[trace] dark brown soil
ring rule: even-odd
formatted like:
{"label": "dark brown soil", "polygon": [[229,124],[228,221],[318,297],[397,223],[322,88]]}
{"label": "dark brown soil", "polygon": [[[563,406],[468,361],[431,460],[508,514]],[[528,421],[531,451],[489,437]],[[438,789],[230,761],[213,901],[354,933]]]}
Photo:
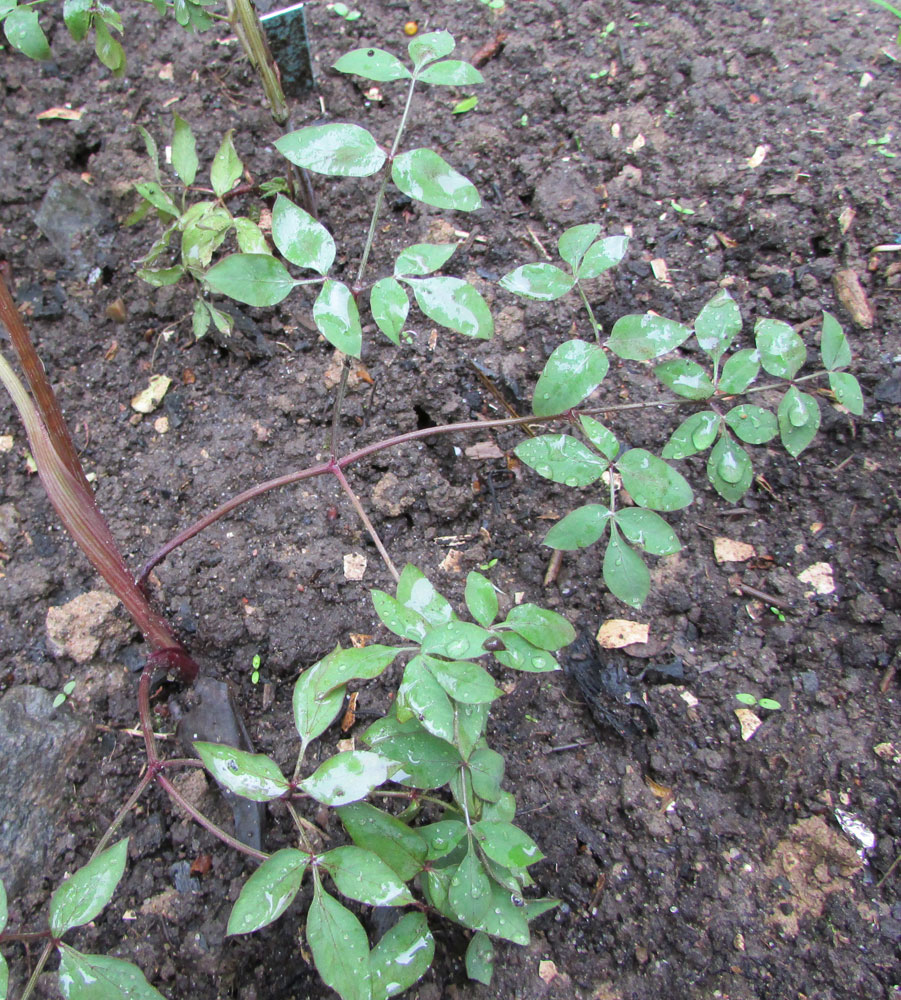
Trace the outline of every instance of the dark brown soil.
{"label": "dark brown soil", "polygon": [[[822,432],[797,461],[776,446],[753,449],[757,482],[736,508],[705,485],[703,459],[685,462],[698,502],[671,519],[686,549],[654,567],[652,596],[635,615],[604,591],[596,549],[566,555],[556,584],[542,587],[549,552],[539,544],[550,521],[593,495],[550,485],[504,459],[470,459],[458,449],[492,440],[507,454],[521,437],[514,431],[412,445],[355,467],[352,477],[397,563],[414,562],[455,600],[469,569],[498,557],[492,577],[505,592],[561,610],[588,637],[608,618],[634,617],[651,625],[649,648],[601,659],[624,668],[657,729],[649,733],[613,700],[592,711],[569,675],[520,676],[493,716],[491,742],[508,756],[507,784],[548,859],[534,869],[540,890],[562,905],[537,921],[529,948],[502,945],[492,987],[469,983],[462,968],[463,934],[436,922],[437,962],[411,996],[489,998],[898,998],[899,869],[884,877],[900,852],[898,683],[879,684],[896,665],[901,619],[898,438],[901,316],[898,252],[872,249],[901,242],[898,50],[891,15],[864,3],[680,2],[512,0],[500,17],[476,0],[445,4],[360,0],[363,16],[351,25],[312,3],[309,19],[326,119],[357,121],[388,141],[403,106],[400,85],[381,84],[382,102],[328,68],[342,51],[372,43],[402,54],[404,21],[451,30],[464,59],[505,31],[504,49],[487,64],[477,111],[452,117],[456,93],[428,91],[416,106],[406,144],[436,147],[483,192],[483,209],[461,217],[390,198],[374,260],[375,271],[444,221],[479,236],[450,266],[482,284],[498,319],[494,341],[476,344],[443,332],[434,345],[420,316],[416,343],[398,351],[371,329],[362,358],[370,378],[351,389],[342,432],[349,448],[423,425],[494,415],[498,406],[469,359],[498,372],[524,408],[546,355],[565,338],[590,332],[574,298],[526,307],[491,284],[574,223],[598,221],[609,234],[633,227],[629,258],[598,287],[593,306],[602,325],[648,308],[688,323],[719,287],[728,287],[743,309],[746,342],[759,315],[803,325],[813,345],[823,308],[836,314],[849,334],[868,409],[854,420],[822,398]],[[164,140],[173,109],[193,124],[207,163],[228,127],[254,178],[284,172],[251,71],[222,33],[189,38],[141,4],[127,12],[128,75],[115,81],[57,27],[53,62],[39,66],[5,53],[0,68],[0,249],[117,538],[134,567],[181,527],[248,484],[313,463],[325,448],[333,351],[314,333],[303,294],[270,311],[244,310],[259,329],[227,347],[190,339],[190,289],[148,289],[133,273],[155,227],[121,228],[147,166],[137,124]],[[336,485],[324,479],[268,495],[181,549],[157,570],[156,594],[208,671],[232,680],[258,749],[292,760],[291,689],[298,672],[352,633],[380,634],[367,591],[391,581]],[[49,891],[87,855],[141,772],[134,697],[141,646],[115,644],[84,665],[48,654],[46,613],[99,582],[58,526],[37,479],[25,467],[25,436],[7,399],[0,400],[0,434],[13,436],[1,458],[0,691],[27,683],[55,690],[76,678],[73,709],[101,727],[71,763],[61,795],[69,804],[45,865],[10,906],[17,928],[43,927]],[[251,866],[179,817],[156,792],[125,828],[133,838],[128,874],[105,916],[72,937],[81,949],[134,959],[166,997],[254,1000],[326,996],[302,949],[303,906],[248,940],[224,938],[228,910]],[[34,216],[54,178],[85,185],[99,210],[96,230],[67,258],[37,232]],[[339,265],[352,275],[368,219],[368,182],[317,183],[322,219],[339,237]],[[609,422],[631,444],[659,450],[678,418],[663,408]],[[834,272],[856,270],[876,317],[871,330],[856,326],[834,294]],[[615,365],[599,396],[610,405],[658,393],[649,372]],[[136,421],[128,403],[153,372],[171,375],[174,384],[157,414]],[[751,740],[741,739],[738,691],[781,701]],[[834,809],[857,815],[876,842],[859,866]],[[796,577],[813,563],[830,563],[836,586],[831,595],[809,596]],[[756,560],[718,565],[711,542],[719,535],[754,545]],[[397,517],[369,498],[388,473],[411,504]],[[360,693],[361,722],[384,709],[396,673]],[[780,620],[765,603],[736,592],[735,577],[791,606]],[[345,581],[342,557],[356,551],[369,560],[363,584]],[[66,104],[85,110],[79,121],[35,121],[39,111]],[[249,667],[256,653],[275,700],[265,708]],[[679,657],[685,678],[672,683],[649,670]],[[15,984],[28,972],[24,949],[9,946]],[[213,867],[186,885],[183,870],[208,853]],[[296,110],[298,125],[322,114],[313,95]],[[655,279],[650,260],[665,259],[672,284]],[[619,720],[622,736],[595,720],[605,708]],[[280,846],[281,816],[272,817],[269,847]],[[124,323],[106,317],[115,299],[125,302]],[[549,985],[538,976],[542,960],[557,967]],[[211,791],[203,805],[228,820]]]}

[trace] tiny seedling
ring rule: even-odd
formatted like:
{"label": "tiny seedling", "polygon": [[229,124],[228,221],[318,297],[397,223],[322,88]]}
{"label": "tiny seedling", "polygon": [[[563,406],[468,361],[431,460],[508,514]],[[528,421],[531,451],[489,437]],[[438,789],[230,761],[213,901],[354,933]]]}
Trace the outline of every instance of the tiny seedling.
{"label": "tiny seedling", "polygon": [[66,683],[61,690],[55,697],[52,704],[53,709],[63,705],[69,697],[74,692],[77,682],[73,680]]}
{"label": "tiny seedling", "polygon": [[252,665],[251,682],[255,685],[260,681],[260,674],[261,658],[259,654],[255,654],[252,659]]}
{"label": "tiny seedling", "polygon": [[352,9],[342,2],[332,3],[327,5],[327,9],[332,13],[340,17],[349,22],[357,21],[362,15],[359,10]]}
{"label": "tiny seedling", "polygon": [[753,695],[743,692],[735,694],[736,700],[749,707],[758,707],[762,709],[772,711],[781,710],[782,706],[779,702],[769,698],[764,698],[758,699]]}
{"label": "tiny seedling", "polygon": [[[888,11],[901,21],[901,10],[886,0],[871,0],[871,2]],[[896,40],[896,44],[901,45],[901,26],[899,26],[899,31]]]}

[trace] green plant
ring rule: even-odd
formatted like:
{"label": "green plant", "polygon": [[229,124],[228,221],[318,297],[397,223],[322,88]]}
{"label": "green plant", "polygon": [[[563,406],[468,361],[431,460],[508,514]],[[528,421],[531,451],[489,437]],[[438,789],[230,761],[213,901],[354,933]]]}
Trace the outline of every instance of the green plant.
{"label": "green plant", "polygon": [[[855,414],[864,408],[847,341],[835,317],[824,313],[820,347],[823,369],[800,376],[808,351],[789,324],[765,319],[756,323],[753,346],[732,351],[743,326],[737,305],[725,291],[716,294],[689,326],[654,314],[619,318],[606,339],[589,302],[595,280],[625,257],[629,240],[591,223],[566,229],[557,243],[562,264],[524,264],[501,279],[501,289],[528,299],[551,302],[575,290],[587,312],[591,339],[572,338],[553,350],[537,380],[529,416],[440,426],[402,434],[341,454],[338,433],[344,382],[336,395],[328,460],[246,489],[162,546],[133,581],[93,498],[52,390],[6,289],[0,280],[0,318],[8,326],[31,393],[0,355],[0,377],[19,409],[41,479],[64,524],[138,622],[152,650],[139,683],[138,702],[148,768],[95,850],[95,859],[53,895],[68,901],[64,920],[54,902],[34,983],[54,946],[62,950],[66,995],[74,998],[159,996],[138,971],[99,956],[79,956],[59,941],[65,931],[98,914],[120,879],[125,848],[104,848],[146,788],[155,783],[219,840],[263,863],[242,889],[229,921],[229,933],[251,933],[280,916],[296,896],[309,869],[314,897],[307,919],[308,944],[324,980],[347,998],[387,997],[414,983],[430,963],[434,945],[426,916],[437,913],[472,931],[465,961],[471,977],[489,981],[495,936],[527,944],[528,921],[555,903],[525,896],[540,849],[515,824],[515,799],[502,786],[504,761],[486,742],[489,707],[501,694],[484,661],[490,653],[501,666],[538,673],[558,668],[554,655],[575,637],[564,618],[530,604],[510,606],[501,622],[499,592],[481,572],[469,573],[464,598],[471,621],[463,621],[424,575],[410,565],[398,572],[344,472],[374,454],[429,436],[522,425],[561,424],[567,431],[541,434],[518,443],[515,456],[542,477],[578,490],[605,483],[604,502],[580,505],[551,528],[544,543],[557,550],[584,548],[604,539],[603,578],[617,598],[638,607],[650,591],[650,572],[639,550],[657,558],[679,551],[678,538],[660,514],[687,508],[695,496],[687,479],[669,463],[710,451],[706,476],[722,498],[735,503],[754,481],[751,461],[742,444],[765,444],[778,436],[792,458],[809,446],[819,427],[819,402],[801,389],[814,379],[828,380],[827,396]],[[143,587],[153,566],[222,517],[271,490],[319,476],[332,477],[350,500],[396,582],[395,594],[373,591],[376,615],[404,644],[335,650],[301,674],[294,688],[293,711],[300,747],[290,778],[272,758],[202,741],[195,748],[217,782],[257,802],[282,800],[295,823],[294,841],[271,856],[238,842],[183,799],[167,776],[171,769],[197,763],[160,757],[150,722],[150,682],[158,667],[174,667],[189,684],[199,668],[146,598]],[[430,149],[399,150],[417,82],[465,87],[482,81],[477,69],[449,57],[455,42],[447,32],[432,32],[409,42],[410,68],[383,49],[359,49],[342,56],[335,68],[380,82],[408,81],[407,103],[389,150],[356,124],[335,123],[300,129],[278,139],[277,147],[294,166],[335,177],[380,177],[355,279],[349,284],[329,276],[337,252],[332,234],[288,197],[282,178],[260,186],[262,196],[274,196],[272,238],[279,260],[252,215],[233,215],[225,202],[254,189],[238,187],[244,169],[229,133],[211,165],[209,197],[190,203],[199,168],[194,135],[176,115],[172,145],[177,187],[161,178],[154,139],[143,133],[157,179],[138,186],[144,214],[155,211],[165,227],[140,273],[154,284],[189,278],[195,282],[194,331],[199,337],[214,323],[226,334],[228,323],[206,295],[221,293],[252,306],[275,306],[301,284],[321,285],[312,316],[323,338],[344,353],[359,358],[362,347],[361,305],[392,344],[401,344],[413,301],[427,318],[463,335],[485,339],[494,331],[488,302],[479,290],[460,278],[435,274],[453,256],[455,245],[413,244],[398,254],[390,274],[365,283],[379,213],[390,181],[410,197],[447,210],[470,211],[480,204],[475,186]],[[343,749],[311,770],[304,766],[306,750],[338,717],[349,684],[377,677],[398,660],[404,665],[392,708],[364,733],[365,750]],[[692,408],[658,456],[643,448],[630,448],[605,424],[624,411],[664,405]],[[652,371],[673,397],[618,405],[591,398],[609,373],[610,355],[631,363],[657,362]],[[359,919],[326,888],[325,874],[341,895],[366,905],[414,906],[371,950]],[[352,843],[330,847],[302,809],[306,802],[335,809]],[[90,882],[101,886],[89,908],[69,886]],[[772,409],[734,401],[759,392]],[[238,251],[212,262],[233,233]],[[695,336],[691,351],[705,362],[675,354]],[[31,938],[0,928],[0,942]],[[364,801],[369,798],[401,808],[396,813]],[[778,381],[756,386],[761,369]],[[86,977],[109,980],[93,993]],[[318,275],[297,279],[288,266]]]}
{"label": "green plant", "polygon": [[69,696],[71,696],[77,686],[77,682],[73,680],[67,682],[59,693],[53,698],[52,707],[56,708],[65,703]]}
{"label": "green plant", "polygon": [[[886,0],[871,0],[871,2],[888,11],[901,21],[901,10]],[[896,40],[896,44],[901,45],[901,27],[899,27],[899,31]]]}
{"label": "green plant", "polygon": [[779,702],[769,698],[763,698],[759,699],[748,693],[737,693],[735,696],[738,701],[749,707],[753,707],[757,706],[765,710],[774,711],[780,710],[782,707]]}

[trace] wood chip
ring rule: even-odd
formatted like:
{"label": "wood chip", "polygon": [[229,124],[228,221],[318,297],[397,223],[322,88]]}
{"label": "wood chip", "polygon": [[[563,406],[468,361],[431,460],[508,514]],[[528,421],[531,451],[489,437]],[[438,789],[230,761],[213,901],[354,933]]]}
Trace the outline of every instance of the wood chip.
{"label": "wood chip", "polygon": [[667,265],[665,260],[661,258],[655,258],[650,263],[652,271],[656,280],[666,285],[672,285],[672,281],[669,274]]}
{"label": "wood chip", "polygon": [[827,595],[835,592],[835,586],[832,567],[829,563],[821,562],[812,565],[798,575],[799,581],[808,585],[812,589],[806,592],[805,596],[820,595]]}
{"label": "wood chip", "polygon": [[466,448],[464,454],[471,459],[496,459],[504,457],[504,452],[497,445],[494,441],[478,442]]}
{"label": "wood chip", "polygon": [[362,580],[367,566],[367,561],[364,555],[357,553],[348,553],[343,558],[344,578],[349,581],[358,581]]}
{"label": "wood chip", "polygon": [[762,724],[762,720],[752,711],[748,708],[741,708],[733,710],[740,723],[742,740],[746,741],[752,738]]}
{"label": "wood chip", "polygon": [[838,219],[840,231],[843,234],[847,233],[854,220],[856,213],[852,207],[846,206],[840,214]]}
{"label": "wood chip", "polygon": [[874,314],[856,272],[849,268],[836,271],[833,277],[833,282],[835,293],[855,324],[863,329],[871,329],[874,323]]}
{"label": "wood chip", "polygon": [[36,115],[38,121],[54,119],[61,120],[77,121],[81,119],[85,111],[84,107],[76,109],[69,107],[52,107]]}
{"label": "wood chip", "polygon": [[548,985],[559,974],[555,963],[550,960],[541,960],[539,964],[538,974],[540,979]]}
{"label": "wood chip", "polygon": [[753,545],[730,539],[722,536],[714,537],[714,555],[717,562],[721,564],[727,562],[745,562],[755,557],[757,553]]}
{"label": "wood chip", "polygon": [[610,649],[621,648],[636,643],[647,643],[649,634],[649,625],[629,620],[619,619],[611,619],[602,624],[596,636],[599,645],[603,648]]}
{"label": "wood chip", "polygon": [[758,145],[751,157],[750,156],[746,162],[746,166],[750,169],[755,169],[762,164],[769,150],[769,145]]}

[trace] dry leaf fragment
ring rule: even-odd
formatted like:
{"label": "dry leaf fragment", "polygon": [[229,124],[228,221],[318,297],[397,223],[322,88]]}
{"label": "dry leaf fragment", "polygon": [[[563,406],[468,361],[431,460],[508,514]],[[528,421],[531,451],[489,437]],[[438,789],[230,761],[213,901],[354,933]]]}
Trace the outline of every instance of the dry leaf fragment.
{"label": "dry leaf fragment", "polygon": [[0,435],[0,453],[10,452],[14,445],[14,439],[12,435]]}
{"label": "dry leaf fragment", "polygon": [[717,562],[721,564],[727,562],[745,562],[755,557],[757,553],[753,545],[730,539],[722,536],[714,537],[714,555]]}
{"label": "dry leaf fragment", "polygon": [[871,329],[874,323],[874,314],[856,272],[852,269],[847,268],[836,271],[833,277],[833,284],[837,296],[855,324],[863,329]]}
{"label": "dry leaf fragment", "polygon": [[556,966],[554,962],[550,960],[543,960],[539,962],[538,974],[540,979],[548,985],[559,974]]}
{"label": "dry leaf fragment", "polygon": [[846,206],[839,215],[838,219],[840,231],[843,235],[847,232],[854,220],[856,213],[852,207]]}
{"label": "dry leaf fragment", "polygon": [[161,403],[172,381],[168,376],[158,375],[151,375],[148,387],[133,397],[131,401],[131,406],[137,413],[148,414],[154,411]]}
{"label": "dry leaf fragment", "polygon": [[455,574],[460,574],[463,570],[463,557],[460,549],[451,549],[438,566],[444,572]]}
{"label": "dry leaf fragment", "polygon": [[643,134],[639,133],[627,148],[627,152],[635,153],[641,150],[646,144],[646,140]]}
{"label": "dry leaf fragment", "polygon": [[464,454],[471,459],[495,459],[504,457],[504,452],[492,441],[478,442],[466,448]]}
{"label": "dry leaf fragment", "polygon": [[672,283],[665,260],[661,258],[656,258],[650,262],[652,271],[656,280],[666,285],[671,285]]}
{"label": "dry leaf fragment", "polygon": [[358,581],[362,580],[367,565],[367,561],[364,555],[356,553],[348,553],[343,558],[344,578],[349,581]]}
{"label": "dry leaf fragment", "polygon": [[42,112],[38,113],[36,117],[38,121],[51,119],[77,121],[81,119],[86,108],[83,105],[81,108],[75,109],[68,107],[52,107]]}
{"label": "dry leaf fragment", "polygon": [[874,752],[882,759],[890,761],[896,764],[901,763],[901,752],[890,742],[885,742],[874,746]]}
{"label": "dry leaf fragment", "polygon": [[699,704],[699,700],[690,692],[686,690],[680,691],[680,696],[689,708],[694,708]]}
{"label": "dry leaf fragment", "polygon": [[740,723],[742,740],[746,741],[750,739],[762,724],[762,720],[752,711],[748,708],[741,708],[733,710]]}
{"label": "dry leaf fragment", "polygon": [[160,69],[158,73],[158,78],[162,81],[171,81],[174,75],[173,64],[171,63],[165,63]]}
{"label": "dry leaf fragment", "polygon": [[372,642],[373,637],[371,634],[351,633],[349,637],[353,648],[364,648]]}
{"label": "dry leaf fragment", "polygon": [[603,648],[611,649],[620,648],[636,643],[647,643],[649,635],[649,625],[630,620],[618,619],[610,619],[602,624],[596,636],[599,645]]}
{"label": "dry leaf fragment", "polygon": [[835,589],[832,566],[828,563],[820,562],[812,565],[798,575],[799,581],[806,584],[813,589],[806,592],[804,596],[821,595],[827,595],[833,593]]}
{"label": "dry leaf fragment", "polygon": [[356,720],[356,708],[358,696],[358,692],[354,691],[349,697],[348,704],[341,721],[341,729],[343,733],[347,733],[353,726]]}
{"label": "dry leaf fragment", "polygon": [[769,150],[769,145],[758,145],[751,157],[747,159],[746,164],[749,169],[755,169],[760,166],[766,157]]}

